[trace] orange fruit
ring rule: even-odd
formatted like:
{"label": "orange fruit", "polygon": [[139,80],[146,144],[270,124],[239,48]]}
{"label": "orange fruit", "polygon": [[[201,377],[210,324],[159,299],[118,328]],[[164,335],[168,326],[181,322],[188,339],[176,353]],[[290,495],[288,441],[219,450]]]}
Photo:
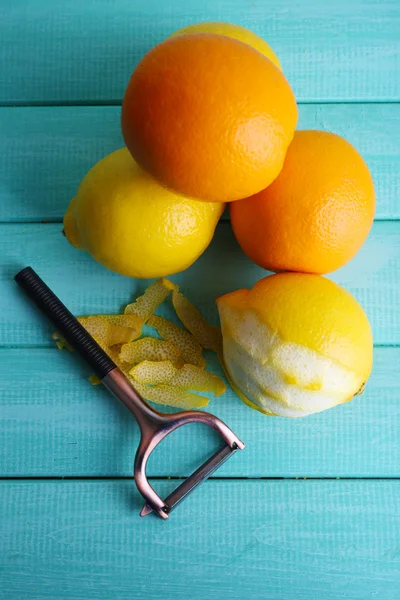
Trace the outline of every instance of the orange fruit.
{"label": "orange fruit", "polygon": [[375,209],[375,196],[372,178],[366,163],[354,147],[342,137],[328,131],[297,131],[287,153],[282,171],[271,185],[259,193],[236,203],[230,207],[232,225],[237,239],[244,252],[257,264],[271,271],[294,271],[319,274],[328,273],[346,264],[358,251],[367,237],[373,222]]}
{"label": "orange fruit", "polygon": [[122,130],[126,144],[136,161],[166,187],[185,195],[206,201],[231,202],[260,191],[275,179],[282,167],[287,148],[293,136],[297,120],[297,109],[294,95],[283,73],[266,57],[245,43],[223,35],[198,33],[172,37],[153,48],[140,62],[131,76],[122,105]]}
{"label": "orange fruit", "polygon": [[281,64],[275,52],[264,39],[260,37],[250,30],[245,27],[225,22],[200,22],[182,28],[173,33],[171,37],[174,36],[192,33],[211,33],[223,35],[239,40],[253,47],[268,58],[281,70]]}

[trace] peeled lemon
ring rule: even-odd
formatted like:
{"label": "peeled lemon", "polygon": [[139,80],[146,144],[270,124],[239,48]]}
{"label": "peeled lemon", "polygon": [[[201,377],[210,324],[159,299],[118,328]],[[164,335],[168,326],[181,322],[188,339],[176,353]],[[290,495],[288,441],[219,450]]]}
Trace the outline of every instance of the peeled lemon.
{"label": "peeled lemon", "polygon": [[160,277],[179,272],[189,267],[204,251],[210,243],[219,219],[224,209],[224,203],[203,203],[167,190],[138,166],[125,147],[110,154],[97,163],[84,178],[64,217],[64,229],[67,239],[73,246],[87,251],[99,262],[111,270],[124,275],[137,278],[147,278]]}
{"label": "peeled lemon", "polygon": [[365,312],[351,294],[333,282],[320,276],[295,273],[283,273],[261,279],[251,290],[243,289],[220,297],[217,301],[222,327],[224,366],[232,385],[242,400],[252,407],[266,414],[290,417],[301,417],[319,412],[350,400],[362,390],[371,372],[373,355],[373,343],[370,325]]}

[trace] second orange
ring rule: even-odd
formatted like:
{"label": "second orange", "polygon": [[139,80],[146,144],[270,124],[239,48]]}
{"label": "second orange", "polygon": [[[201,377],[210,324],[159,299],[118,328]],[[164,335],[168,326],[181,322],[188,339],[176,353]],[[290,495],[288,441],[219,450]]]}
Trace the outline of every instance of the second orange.
{"label": "second orange", "polygon": [[341,267],[354,257],[364,242],[371,228],[375,211],[375,195],[373,181],[367,165],[356,149],[343,138],[335,134],[323,131],[297,131],[287,153],[282,171],[273,183],[260,193],[231,205],[230,210],[232,225],[237,239],[244,252],[256,263],[266,269],[277,272],[288,271],[322,274],[331,272]]}

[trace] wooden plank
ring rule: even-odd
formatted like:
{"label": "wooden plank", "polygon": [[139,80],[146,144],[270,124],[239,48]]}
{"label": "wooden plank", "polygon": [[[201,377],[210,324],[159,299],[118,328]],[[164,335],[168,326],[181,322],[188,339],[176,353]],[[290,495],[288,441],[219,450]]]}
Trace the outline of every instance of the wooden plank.
{"label": "wooden plank", "polygon": [[18,221],[22,222],[47,220],[54,221],[61,221],[71,199],[75,195],[78,185],[90,168],[105,155],[124,145],[119,123],[120,107],[31,107],[17,108],[0,108],[0,219],[4,222]]}
{"label": "wooden plank", "polygon": [[[140,294],[148,284],[149,280],[134,280],[114,274],[95,262],[89,255],[72,247],[61,234],[61,226],[57,224],[32,224],[22,225],[11,224],[0,226],[0,237],[2,244],[0,284],[3,288],[0,297],[0,346],[49,345],[51,329],[12,281],[12,277],[22,267],[31,264],[62,299],[74,314],[94,314],[118,311],[123,304]],[[396,221],[375,222],[368,239],[358,255],[347,265],[330,276],[353,293],[364,307],[371,321],[376,344],[396,344],[400,342],[400,322],[398,318],[398,307],[400,303],[399,275],[400,271],[400,223]],[[193,266],[184,272],[171,277],[195,303],[211,323],[218,323],[218,317],[214,299],[218,296],[241,287],[250,287],[267,273],[249,260],[239,248],[228,221],[218,225],[213,241],[207,250]],[[163,313],[169,316],[172,312],[167,303],[161,307]]]}
{"label": "wooden plank", "polygon": [[[61,221],[70,200],[75,193],[79,183],[91,166],[105,155],[123,145],[119,122],[120,107],[54,107],[4,108],[0,109],[0,206],[0,222],[52,220]],[[396,104],[324,104],[312,104],[299,106],[299,127],[334,131],[346,137],[362,154],[370,167],[375,183],[377,195],[377,219],[400,218],[399,188],[398,184],[400,152],[400,113]]]}
{"label": "wooden plank", "polygon": [[[199,600],[229,598],[233,600],[288,600],[336,600],[345,596],[348,600],[363,600],[374,597],[384,600],[396,600],[399,591],[400,481],[332,481],[316,482],[252,481],[207,482],[180,506],[166,523],[153,516],[139,519],[140,500],[129,481],[2,482],[1,487],[2,541],[0,552],[2,567],[2,590],[5,598],[32,599],[66,598],[70,600],[105,599],[113,598],[158,600],[162,597]],[[155,482],[161,493],[166,494],[176,482]]]}
{"label": "wooden plank", "polygon": [[[87,476],[118,476],[131,477],[134,456],[139,439],[139,431],[131,415],[101,386],[93,386],[86,380],[91,371],[74,355],[54,349],[2,349],[0,353],[2,367],[0,425],[0,435],[5,452],[0,453],[0,477]],[[246,442],[246,449],[229,460],[218,472],[218,477],[400,477],[400,447],[399,443],[400,415],[398,366],[400,362],[400,348],[377,348],[372,376],[363,395],[346,405],[300,420],[267,417],[245,406],[229,387],[224,396],[212,399],[207,409],[223,419]],[[218,439],[211,430],[191,424],[177,431],[163,442],[150,461],[149,474],[153,476],[187,476],[218,447]],[[223,377],[221,369],[215,358],[209,360],[208,368]]]}
{"label": "wooden plank", "polygon": [[282,6],[273,1],[257,0],[239,3],[235,0],[176,0],[172,3],[155,0],[116,0],[112,2],[105,0],[37,0],[33,3],[26,0],[2,3],[0,9],[0,103],[90,103],[120,101],[131,72],[144,53],[179,27],[194,22],[216,20],[234,22],[248,27],[269,41],[280,57],[284,69],[300,101],[395,100],[400,99],[399,58],[399,13],[397,0],[388,0],[380,2],[360,0],[339,0],[329,3],[324,2],[288,0]]}

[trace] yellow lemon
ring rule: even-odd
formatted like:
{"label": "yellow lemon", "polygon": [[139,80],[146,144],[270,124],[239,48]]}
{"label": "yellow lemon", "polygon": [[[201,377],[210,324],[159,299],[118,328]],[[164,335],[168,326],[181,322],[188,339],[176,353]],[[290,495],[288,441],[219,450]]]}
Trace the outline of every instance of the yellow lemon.
{"label": "yellow lemon", "polygon": [[159,277],[179,272],[189,267],[204,251],[210,243],[219,219],[224,209],[224,204],[200,202],[167,190],[137,165],[126,148],[122,148],[103,158],[86,175],[68,209],[64,218],[64,231],[69,242],[76,247],[87,251],[100,263],[113,271],[130,277],[143,278]]}
{"label": "yellow lemon", "polygon": [[200,22],[182,28],[173,33],[170,37],[194,33],[209,33],[223,35],[238,40],[251,46],[269,59],[276,66],[282,71],[282,68],[279,59],[273,50],[266,41],[245,27],[225,22]]}
{"label": "yellow lemon", "polygon": [[233,387],[246,403],[266,414],[290,417],[300,417],[319,412],[350,400],[363,389],[372,369],[373,343],[370,325],[366,314],[351,294],[333,282],[318,275],[283,273],[261,279],[251,290],[243,289],[220,297],[217,301],[222,327],[224,365]]}

